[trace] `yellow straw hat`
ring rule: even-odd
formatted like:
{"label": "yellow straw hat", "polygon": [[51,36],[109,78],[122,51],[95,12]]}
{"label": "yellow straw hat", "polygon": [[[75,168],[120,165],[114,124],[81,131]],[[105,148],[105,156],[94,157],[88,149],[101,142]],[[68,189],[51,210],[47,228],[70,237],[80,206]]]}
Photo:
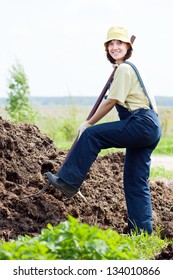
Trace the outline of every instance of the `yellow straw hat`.
{"label": "yellow straw hat", "polygon": [[106,41],[105,39],[104,45],[106,49],[107,47],[107,43],[112,40],[119,40],[123,42],[128,43],[130,44],[132,49],[133,49],[132,44],[130,40],[130,38],[128,34],[128,32],[125,28],[121,27],[111,27],[108,31]]}

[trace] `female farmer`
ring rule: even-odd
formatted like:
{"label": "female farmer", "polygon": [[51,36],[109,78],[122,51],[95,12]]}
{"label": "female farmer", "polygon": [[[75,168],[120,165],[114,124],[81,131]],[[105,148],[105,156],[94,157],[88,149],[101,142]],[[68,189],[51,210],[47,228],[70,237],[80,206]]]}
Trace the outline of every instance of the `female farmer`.
{"label": "female farmer", "polygon": [[[50,171],[45,174],[52,185],[69,197],[73,196],[78,192],[81,185],[85,178],[88,171],[101,149],[105,149],[113,147],[120,148],[126,148],[124,171],[124,188],[128,214],[128,228],[129,232],[134,230],[152,232],[152,209],[150,193],[150,188],[148,182],[151,159],[151,155],[160,140],[161,133],[161,129],[158,118],[156,105],[153,97],[147,97],[144,89],[133,67],[125,61],[132,55],[132,45],[127,30],[121,27],[111,27],[108,31],[107,37],[104,44],[108,60],[112,63],[117,64],[118,67],[114,74],[114,78],[109,90],[108,97],[100,106],[95,113],[89,120],[82,123],[79,129],[79,138],[74,148],[67,159],[62,166],[58,173],[54,176]],[[120,120],[94,125],[99,121],[116,106]]]}

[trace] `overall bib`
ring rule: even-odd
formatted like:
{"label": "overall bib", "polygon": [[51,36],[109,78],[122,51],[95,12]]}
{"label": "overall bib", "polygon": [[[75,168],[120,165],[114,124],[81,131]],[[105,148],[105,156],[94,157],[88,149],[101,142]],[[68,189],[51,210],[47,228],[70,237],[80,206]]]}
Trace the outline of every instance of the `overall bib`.
{"label": "overall bib", "polygon": [[79,189],[86,176],[88,171],[102,149],[113,148],[126,148],[124,171],[124,189],[128,214],[128,231],[135,230],[139,231],[142,229],[150,233],[152,232],[152,209],[150,193],[150,188],[148,182],[151,159],[151,154],[159,142],[161,134],[161,129],[157,113],[152,109],[139,109],[131,112],[122,106],[116,105],[120,120],[96,125],[86,128],[78,140],[69,157],[56,175],[62,180],[69,185]]}

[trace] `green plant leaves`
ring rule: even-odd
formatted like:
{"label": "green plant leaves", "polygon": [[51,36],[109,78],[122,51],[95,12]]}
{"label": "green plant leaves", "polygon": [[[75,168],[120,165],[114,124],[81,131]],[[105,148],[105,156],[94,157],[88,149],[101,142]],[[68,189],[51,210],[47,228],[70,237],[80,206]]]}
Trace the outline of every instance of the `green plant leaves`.
{"label": "green plant leaves", "polygon": [[46,229],[42,229],[41,233],[39,236],[32,238],[28,236],[20,237],[15,241],[9,242],[1,242],[0,247],[0,259],[7,260],[49,260],[128,260],[141,259],[140,250],[143,257],[144,257],[144,253],[150,242],[150,252],[147,253],[152,257],[154,250],[158,250],[163,247],[164,241],[160,239],[145,234],[130,236],[122,236],[111,229],[103,230],[100,229],[96,226],[90,226],[87,224],[82,224],[76,219],[71,216],[69,216],[67,221],[61,223],[54,227],[52,225],[48,224]]}

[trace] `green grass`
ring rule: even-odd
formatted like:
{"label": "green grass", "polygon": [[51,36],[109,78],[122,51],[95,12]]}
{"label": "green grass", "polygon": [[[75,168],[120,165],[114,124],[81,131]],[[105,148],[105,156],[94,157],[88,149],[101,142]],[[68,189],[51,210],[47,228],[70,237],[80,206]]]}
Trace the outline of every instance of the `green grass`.
{"label": "green grass", "polygon": [[[56,146],[59,150],[65,150],[70,149],[74,141],[77,136],[78,130],[79,125],[85,120],[87,115],[90,110],[87,106],[82,107],[73,105],[72,106],[68,105],[70,106],[53,107],[53,109],[49,108],[50,107],[46,108],[42,115],[36,124],[37,124],[41,131],[47,134],[54,142]],[[173,122],[169,121],[173,118],[173,109],[164,109],[159,109],[159,114],[161,122],[162,128],[162,136],[160,141],[158,145],[154,151],[154,155],[155,154],[173,155]],[[106,116],[103,120],[104,122],[111,121],[118,118],[114,110]],[[101,151],[100,155],[104,155],[111,152],[119,151],[121,150],[113,148],[111,149]]]}
{"label": "green grass", "polygon": [[[169,138],[163,136],[160,141],[158,145],[154,151],[153,154],[156,155],[166,155],[173,156],[173,135],[170,135]],[[71,145],[72,147],[73,139],[72,141],[68,141],[61,139],[63,138],[56,137],[55,142],[56,145],[58,149],[63,150],[70,149]],[[124,151],[125,153],[125,149],[111,148],[109,149],[101,150],[100,155],[105,155],[109,153],[121,151]],[[49,135],[49,132],[48,133]]]}
{"label": "green grass", "polygon": [[[65,150],[70,149],[74,141],[77,136],[78,130],[79,125],[86,119],[91,109],[91,106],[65,105],[63,106],[54,105],[56,106],[41,106],[34,109],[40,113],[40,117],[37,121],[36,124],[44,134],[45,132],[54,142],[56,146],[59,150]],[[171,121],[173,118],[173,108],[164,108],[159,108],[159,116],[162,127],[162,136],[160,141],[158,145],[154,151],[154,154],[173,155],[173,122]],[[117,115],[116,110],[112,110],[102,121],[107,122],[118,119]],[[109,152],[118,151],[118,149],[109,149],[101,152],[100,155],[103,155]],[[4,115],[7,119],[7,114],[5,116],[2,109],[2,116]]]}
{"label": "green grass", "polygon": [[173,171],[171,170],[166,170],[165,168],[161,167],[155,167],[151,168],[150,174],[150,178],[151,180],[164,179],[173,179]]}
{"label": "green grass", "polygon": [[135,251],[140,255],[140,259],[144,259],[146,260],[153,259],[160,250],[166,247],[170,243],[172,243],[172,240],[169,240],[165,238],[164,240],[160,238],[160,230],[158,229],[156,229],[156,231],[152,233],[154,234],[149,235],[144,232],[140,235],[134,234],[131,236],[127,235],[126,238],[129,242],[133,242],[134,248],[135,246]]}
{"label": "green grass", "polygon": [[173,134],[168,134],[170,135],[164,135],[162,136],[160,141],[154,152],[154,154],[165,155],[171,155],[169,156],[173,155]]}
{"label": "green grass", "polygon": [[[82,107],[74,105],[60,106],[44,106],[38,109],[41,116],[37,122],[37,125],[43,133],[47,134],[54,142],[57,149],[62,150],[66,150],[70,149],[74,141],[77,136],[78,128],[81,122],[84,121],[89,112],[91,108],[88,106],[84,106]],[[153,154],[157,155],[173,155],[173,122],[169,120],[173,119],[173,109],[159,108],[159,114],[163,130],[161,139]],[[170,179],[173,177],[172,172],[160,167],[151,169],[151,179],[156,179],[163,178]],[[111,149],[102,150],[99,155],[102,156],[111,153],[121,151],[125,152],[125,149],[109,148]],[[112,119],[116,118],[114,109],[103,121],[112,121]]]}

